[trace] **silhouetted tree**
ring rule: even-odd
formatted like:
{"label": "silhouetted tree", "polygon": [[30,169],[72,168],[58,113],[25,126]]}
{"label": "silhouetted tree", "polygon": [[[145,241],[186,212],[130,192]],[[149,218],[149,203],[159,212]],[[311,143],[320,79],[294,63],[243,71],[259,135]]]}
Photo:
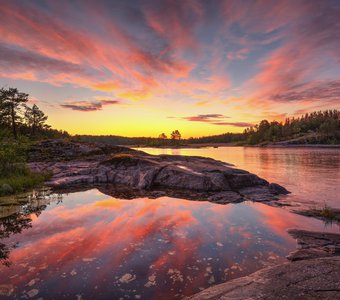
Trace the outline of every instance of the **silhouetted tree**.
{"label": "silhouetted tree", "polygon": [[28,94],[19,92],[17,88],[11,88],[7,89],[1,88],[0,91],[0,110],[1,118],[4,118],[5,122],[10,122],[10,126],[12,127],[12,131],[15,138],[17,138],[17,122],[21,121],[20,113],[25,104],[28,100]]}
{"label": "silhouetted tree", "polygon": [[179,140],[181,139],[181,135],[179,131],[177,130],[176,130],[172,132],[171,135],[171,139],[174,140]]}
{"label": "silhouetted tree", "polygon": [[26,106],[25,117],[27,125],[31,128],[31,131],[32,135],[35,135],[37,129],[48,128],[50,127],[44,123],[46,122],[46,121],[48,117],[44,114],[44,112],[40,110],[36,104],[35,104],[31,107],[33,108],[27,107]]}
{"label": "silhouetted tree", "polygon": [[167,139],[167,137],[165,133],[161,133],[158,138],[161,139]]}

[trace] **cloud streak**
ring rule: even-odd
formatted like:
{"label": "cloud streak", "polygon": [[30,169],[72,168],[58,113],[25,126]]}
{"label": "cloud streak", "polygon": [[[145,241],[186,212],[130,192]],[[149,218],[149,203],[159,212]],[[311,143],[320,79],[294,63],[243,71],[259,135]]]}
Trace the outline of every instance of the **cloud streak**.
{"label": "cloud streak", "polygon": [[215,122],[211,124],[216,125],[225,126],[229,125],[227,126],[241,127],[241,128],[254,126],[254,124],[253,123],[241,122]]}
{"label": "cloud streak", "polygon": [[59,105],[63,108],[70,109],[75,111],[86,112],[90,112],[95,111],[102,110],[103,106],[116,105],[122,103],[118,100],[97,100],[95,101],[65,101],[63,104]]}
{"label": "cloud streak", "polygon": [[244,127],[249,127],[253,125],[252,123],[244,122],[228,122],[224,120],[231,118],[227,116],[220,114],[200,114],[200,115],[184,117],[179,118],[190,122],[199,122],[208,123],[214,125],[223,126]]}
{"label": "cloud streak", "polygon": [[230,118],[227,116],[225,116],[221,114],[203,114],[195,116],[183,117],[182,119],[193,122],[208,122],[210,123],[216,121],[216,119],[221,119]]}
{"label": "cloud streak", "polygon": [[276,102],[288,101],[292,103],[303,100],[310,101],[321,101],[328,100],[333,101],[335,96],[338,100],[338,87],[340,54],[336,49],[340,49],[340,41],[337,36],[340,29],[340,18],[339,20],[340,9],[339,5],[332,7],[328,1],[320,2],[315,2],[301,1],[299,9],[303,11],[303,18],[293,19],[290,25],[290,30],[285,33],[284,43],[269,55],[265,57],[260,65],[261,69],[259,73],[252,79],[256,87],[255,97],[262,101],[275,103]]}

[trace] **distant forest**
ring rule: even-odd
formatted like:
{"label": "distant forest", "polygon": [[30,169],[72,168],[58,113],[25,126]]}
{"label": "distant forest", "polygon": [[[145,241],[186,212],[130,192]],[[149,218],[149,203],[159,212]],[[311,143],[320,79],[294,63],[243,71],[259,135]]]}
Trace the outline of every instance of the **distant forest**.
{"label": "distant forest", "polygon": [[67,132],[53,129],[46,123],[47,117],[43,111],[35,104],[31,106],[27,105],[28,101],[28,94],[20,92],[15,88],[0,88],[0,140],[5,141],[11,139],[15,140],[25,138],[29,140],[64,138],[75,138],[82,141],[93,142],[99,142],[114,145],[159,146],[178,146],[194,144],[215,143],[230,143],[240,145],[264,145],[270,143],[313,144],[340,144],[340,110],[329,110],[307,113],[298,118],[288,118],[283,122],[262,120],[259,124],[245,129],[243,133],[227,133],[218,135],[195,138],[183,139],[179,130],[175,130],[170,133],[169,139],[165,133],[160,133],[158,138],[144,137],[127,137],[112,135],[101,136],[83,135],[70,136]]}
{"label": "distant forest", "polygon": [[336,110],[325,110],[316,112],[308,113],[298,118],[288,118],[283,122],[276,122],[278,121],[268,122],[267,120],[263,120],[257,125],[246,129],[243,134],[244,136],[244,140],[249,144],[253,145],[265,142],[277,142],[289,140],[296,140],[297,143],[303,142],[321,144],[337,144],[340,140],[340,111]]}
{"label": "distant forest", "polygon": [[292,144],[340,144],[340,111],[336,110],[325,110],[316,112],[308,113],[298,118],[288,118],[283,122],[262,120],[259,124],[245,129],[243,133],[227,133],[219,135],[185,139],[180,139],[180,134],[178,130],[172,132],[170,138],[167,138],[165,134],[161,133],[158,138],[144,137],[125,137],[112,135],[102,136],[81,135],[76,137],[83,141],[107,143],[113,145],[129,145],[152,146],[162,146],[195,144],[212,143],[231,143],[241,145],[253,145],[284,142],[286,141]]}

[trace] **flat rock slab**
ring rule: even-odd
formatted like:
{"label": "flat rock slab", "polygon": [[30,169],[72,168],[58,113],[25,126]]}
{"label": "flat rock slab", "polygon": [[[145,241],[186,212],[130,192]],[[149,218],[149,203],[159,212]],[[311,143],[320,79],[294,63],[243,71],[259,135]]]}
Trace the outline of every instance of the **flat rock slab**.
{"label": "flat rock slab", "polygon": [[336,222],[340,223],[340,210],[339,208],[335,208],[327,207],[327,206],[323,209],[318,209],[298,210],[294,210],[295,213],[309,217],[312,217],[320,219],[328,223]]}
{"label": "flat rock slab", "polygon": [[292,229],[288,231],[293,237],[297,239],[298,246],[298,250],[294,252],[287,258],[293,262],[288,262],[283,264],[266,268],[258,271],[250,275],[232,280],[225,283],[214,286],[194,295],[187,299],[198,300],[219,300],[265,299],[340,299],[340,234],[307,231],[303,230]]}
{"label": "flat rock slab", "polygon": [[[314,232],[303,230],[292,229],[287,231],[297,240],[298,249],[287,256],[288,259],[292,261],[302,260],[321,257],[334,256],[340,256],[340,234],[330,233]],[[339,271],[340,274],[340,268]]]}
{"label": "flat rock slab", "polygon": [[330,299],[328,300],[340,299],[340,257],[325,257],[289,263],[260,270],[248,276],[236,279],[230,281],[207,289],[189,298],[192,300],[228,300],[261,299],[304,299],[308,300],[315,299]]}
{"label": "flat rock slab", "polygon": [[123,189],[130,190],[129,198],[143,196],[155,196],[159,195],[177,197],[182,197],[195,200],[207,200],[222,204],[247,200],[260,201],[272,201],[277,199],[276,195],[289,193],[286,189],[275,183],[270,184],[266,180],[246,171],[234,168],[229,164],[209,158],[191,156],[161,155],[157,156],[134,150],[128,148],[57,140],[52,140],[34,144],[30,154],[30,167],[32,171],[47,172],[52,174],[51,178],[46,184],[50,186],[63,189],[79,187],[86,188],[101,186],[105,186],[104,190],[113,195]]}

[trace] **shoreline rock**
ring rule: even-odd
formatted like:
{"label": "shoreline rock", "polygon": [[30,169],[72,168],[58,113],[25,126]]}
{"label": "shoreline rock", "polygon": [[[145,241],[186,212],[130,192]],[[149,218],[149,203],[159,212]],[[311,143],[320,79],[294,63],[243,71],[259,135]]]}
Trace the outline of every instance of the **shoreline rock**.
{"label": "shoreline rock", "polygon": [[291,235],[297,240],[298,248],[297,250],[289,254],[287,257],[290,261],[295,261],[321,257],[336,256],[340,256],[340,234],[330,233],[314,232],[303,230],[292,229],[287,231]]}
{"label": "shoreline rock", "polygon": [[291,261],[280,265],[265,268],[258,271],[247,276],[235,279],[206,289],[186,299],[195,300],[219,300],[268,299],[340,299],[340,234],[336,234],[317,232],[313,232],[293,229],[288,231],[291,235],[297,239],[299,249],[288,256]]}
{"label": "shoreline rock", "polygon": [[228,282],[214,286],[192,296],[186,299],[195,300],[228,300],[261,299],[303,299],[307,300],[314,299],[339,299],[340,295],[340,257],[326,257],[301,261],[293,263],[287,263],[278,266],[266,268],[247,276],[232,280]]}
{"label": "shoreline rock", "polygon": [[53,141],[45,141],[35,144],[29,154],[30,160],[29,166],[32,171],[41,172],[49,172],[53,175],[46,184],[54,188],[65,189],[78,187],[83,188],[98,187],[112,193],[121,190],[130,190],[130,198],[142,194],[147,195],[155,195],[180,196],[194,200],[203,199],[222,204],[247,200],[258,201],[276,201],[278,195],[289,193],[285,188],[277,184],[270,183],[254,174],[233,167],[229,164],[209,158],[194,156],[161,155],[157,156],[128,148],[96,144],[51,140]]}
{"label": "shoreline rock", "polygon": [[294,213],[308,217],[311,217],[319,219],[327,223],[337,222],[340,223],[340,209],[338,208],[334,208],[326,206],[322,209],[318,209],[298,210],[293,210]]}

